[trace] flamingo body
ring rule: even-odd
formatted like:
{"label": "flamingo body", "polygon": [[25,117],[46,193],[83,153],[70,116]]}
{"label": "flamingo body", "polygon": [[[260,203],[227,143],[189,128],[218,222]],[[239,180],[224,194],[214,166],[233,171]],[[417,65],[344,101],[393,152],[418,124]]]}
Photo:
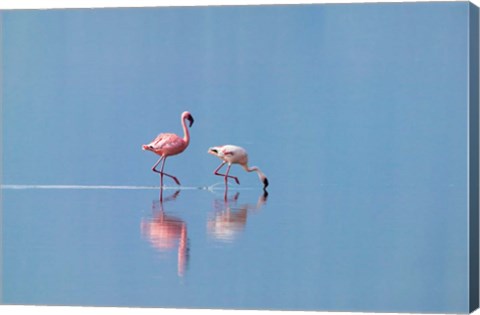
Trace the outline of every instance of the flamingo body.
{"label": "flamingo body", "polygon": [[[192,115],[188,111],[184,111],[181,116],[181,123],[183,128],[184,134],[183,138],[175,134],[171,133],[164,133],[160,134],[152,141],[148,144],[142,146],[142,150],[151,151],[161,156],[160,158],[152,168],[152,172],[153,171],[160,174],[161,180],[161,185],[163,188],[163,175],[170,177],[179,185],[181,185],[179,181],[176,177],[169,174],[163,172],[165,161],[167,157],[176,155],[183,152],[187,148],[189,144],[190,138],[189,131],[185,121],[188,120],[190,121],[189,127],[191,127],[194,121]],[[156,168],[161,161],[162,163],[161,169],[159,172]]]}
{"label": "flamingo body", "polygon": [[224,146],[213,147],[209,149],[209,153],[214,155],[226,162],[230,164],[234,164],[247,165],[248,163],[248,155],[247,151],[243,148],[238,146],[232,145],[222,145]]}
{"label": "flamingo body", "polygon": [[162,133],[157,136],[154,140],[147,145],[143,145],[143,150],[151,151],[161,156],[171,156],[176,155],[182,152],[187,148],[188,144],[184,139],[175,134],[171,133]]}
{"label": "flamingo body", "polygon": [[[243,148],[239,146],[228,144],[230,145],[217,146],[209,148],[208,153],[218,157],[222,160],[222,164],[214,171],[214,174],[220,176],[224,176],[226,185],[229,177],[235,180],[238,185],[239,181],[237,177],[229,175],[229,171],[232,164],[239,164],[245,171],[250,172],[256,171],[260,180],[264,185],[263,189],[265,190],[269,183],[267,178],[263,172],[259,168],[255,166],[251,167],[248,166],[248,155],[247,151]],[[228,164],[228,166],[226,174],[221,174],[217,172],[226,164]]]}

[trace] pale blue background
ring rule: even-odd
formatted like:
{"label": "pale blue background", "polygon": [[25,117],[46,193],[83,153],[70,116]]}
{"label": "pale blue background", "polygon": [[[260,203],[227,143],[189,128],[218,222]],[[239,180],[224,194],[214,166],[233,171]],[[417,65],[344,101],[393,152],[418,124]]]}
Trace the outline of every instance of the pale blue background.
{"label": "pale blue background", "polygon": [[[23,11],[2,11],[3,95],[3,184],[42,185],[158,185],[158,177],[149,170],[157,158],[140,147],[163,131],[181,132],[179,116],[186,109],[195,116],[190,147],[182,155],[167,160],[166,169],[188,187],[209,186],[222,180],[211,173],[220,161],[206,153],[209,146],[231,143],[247,147],[253,165],[261,166],[271,182],[267,204],[249,217],[245,229],[234,242],[220,243],[208,237],[205,226],[215,200],[222,197],[222,191],[186,190],[164,208],[188,224],[190,244],[190,265],[183,279],[176,275],[176,254],[160,256],[140,234],[140,221],[151,216],[151,202],[159,197],[156,190],[108,191],[3,190],[3,304],[50,304],[340,310],[351,311],[468,312],[467,189],[467,75],[468,3],[392,4],[237,7]],[[241,180],[239,202],[255,204],[262,189],[256,176],[232,167]]]}

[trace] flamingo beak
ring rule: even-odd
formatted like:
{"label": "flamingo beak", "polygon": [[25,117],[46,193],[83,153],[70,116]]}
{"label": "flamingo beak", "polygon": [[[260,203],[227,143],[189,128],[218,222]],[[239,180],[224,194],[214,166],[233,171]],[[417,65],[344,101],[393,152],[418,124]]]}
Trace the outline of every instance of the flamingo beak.
{"label": "flamingo beak", "polygon": [[191,127],[193,125],[194,121],[193,117],[190,115],[186,118],[188,119],[190,123],[189,122],[189,127]]}
{"label": "flamingo beak", "polygon": [[218,153],[218,150],[217,149],[212,147],[213,148],[209,148],[208,151],[208,153],[215,155],[219,154]]}
{"label": "flamingo beak", "polygon": [[265,192],[267,187],[268,187],[269,183],[267,178],[265,177],[263,181],[264,186],[263,189]]}

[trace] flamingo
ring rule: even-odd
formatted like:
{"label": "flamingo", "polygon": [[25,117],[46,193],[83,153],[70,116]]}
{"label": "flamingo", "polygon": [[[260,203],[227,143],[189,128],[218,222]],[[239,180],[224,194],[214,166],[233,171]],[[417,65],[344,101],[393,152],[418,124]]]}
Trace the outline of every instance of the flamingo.
{"label": "flamingo", "polygon": [[[163,175],[167,176],[171,178],[175,181],[177,185],[181,185],[179,181],[175,176],[168,174],[164,172],[164,167],[167,157],[171,156],[176,155],[182,152],[188,147],[190,139],[189,131],[186,125],[186,120],[189,120],[189,127],[191,127],[194,121],[192,115],[188,111],[184,111],[181,116],[181,122],[183,129],[184,133],[184,137],[182,138],[175,134],[171,133],[163,133],[158,135],[153,141],[148,144],[142,146],[142,150],[151,151],[161,156],[152,168],[152,172],[153,171],[160,174],[161,180],[161,187],[163,187]],[[161,169],[160,171],[155,168],[162,162]]]}
{"label": "flamingo", "polygon": [[[234,179],[237,184],[241,184],[240,183],[237,177],[229,175],[229,172],[232,164],[239,164],[245,171],[250,172],[256,171],[260,180],[264,184],[263,190],[266,191],[266,188],[269,184],[268,180],[264,173],[259,168],[255,166],[251,167],[248,166],[248,156],[247,152],[244,148],[234,145],[225,145],[219,146],[212,147],[208,149],[208,153],[218,157],[223,161],[217,168],[214,172],[215,175],[220,176],[224,176],[225,184],[228,188],[228,178]],[[227,170],[225,174],[222,174],[218,172],[225,164],[228,164]]]}

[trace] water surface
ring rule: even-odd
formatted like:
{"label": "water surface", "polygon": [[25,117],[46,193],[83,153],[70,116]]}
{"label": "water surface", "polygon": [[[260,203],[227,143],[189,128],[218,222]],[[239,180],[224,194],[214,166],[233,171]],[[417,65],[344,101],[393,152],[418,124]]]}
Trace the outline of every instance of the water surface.
{"label": "water surface", "polygon": [[[468,3],[430,3],[130,9],[1,11],[3,64],[2,153],[3,278],[2,304],[22,304],[315,310],[468,313],[467,154]],[[160,132],[181,133],[180,114],[188,109],[195,118],[188,150],[167,160],[165,168],[182,182],[179,192],[169,178],[160,203],[159,176],[149,170],[158,157],[140,149]],[[232,143],[248,149],[251,165],[258,165],[269,177],[268,195],[264,194],[258,178],[235,166],[231,168],[242,184],[231,183],[226,199],[222,179],[211,174],[221,161],[206,153],[210,146]]]}

